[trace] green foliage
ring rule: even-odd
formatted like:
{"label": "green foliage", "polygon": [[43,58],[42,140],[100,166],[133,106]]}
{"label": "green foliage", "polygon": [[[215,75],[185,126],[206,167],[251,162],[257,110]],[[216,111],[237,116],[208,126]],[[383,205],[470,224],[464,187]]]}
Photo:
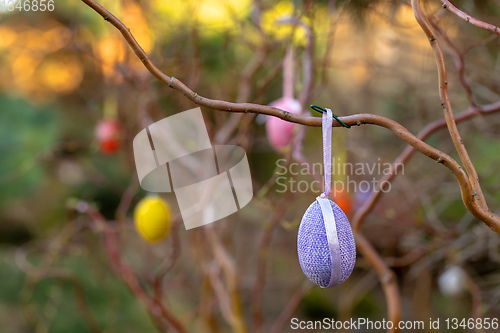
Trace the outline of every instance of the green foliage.
{"label": "green foliage", "polygon": [[0,142],[0,184],[3,188],[0,192],[0,202],[25,196],[35,189],[44,177],[44,170],[41,163],[45,155],[49,153],[51,148],[56,142],[58,135],[58,127],[57,114],[48,107],[35,107],[22,100],[2,96],[0,100]]}
{"label": "green foliage", "polygon": [[[96,265],[88,262],[91,257],[79,256],[65,257],[64,264],[65,268],[75,274],[81,282],[85,291],[85,300],[90,310],[102,329],[111,332],[156,332],[145,310],[123,284],[110,271],[102,275],[102,270],[97,270]],[[90,332],[87,324],[84,320],[76,303],[73,284],[66,280],[46,278],[39,281],[32,293],[28,295],[29,304],[41,317],[50,321],[50,332],[62,332],[85,333]],[[0,248],[0,255],[3,259],[0,263],[0,275],[2,279],[0,286],[0,308],[15,307],[22,310],[17,312],[14,318],[7,317],[7,312],[0,311],[0,332],[5,333],[16,333],[21,331],[19,323],[27,324],[25,313],[27,304],[23,303],[21,296],[27,277],[19,270],[14,261],[14,251]],[[2,323],[11,322],[7,327]],[[37,258],[31,258],[32,261],[37,262]]]}

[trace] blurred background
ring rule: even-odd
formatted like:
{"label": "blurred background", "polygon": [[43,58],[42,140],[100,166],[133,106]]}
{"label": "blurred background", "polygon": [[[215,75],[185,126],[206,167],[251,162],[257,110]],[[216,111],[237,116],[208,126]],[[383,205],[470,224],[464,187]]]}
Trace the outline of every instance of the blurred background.
{"label": "blurred background", "polygon": [[[286,174],[284,183],[303,182],[302,191],[277,184],[277,160],[302,162],[297,171],[322,161],[321,128],[294,127],[294,139],[279,149],[269,142],[264,116],[236,115],[201,107],[213,143],[238,144],[247,150],[255,195],[249,206],[211,226],[185,231],[173,193],[160,196],[171,208],[171,228],[165,238],[154,244],[141,237],[134,226],[134,209],[147,195],[138,184],[131,141],[140,130],[157,120],[197,106],[159,81],[144,68],[118,31],[80,0],[56,1],[53,11],[2,10],[0,18],[0,332],[151,332],[184,329],[188,332],[290,332],[290,318],[312,319],[387,318],[387,305],[380,283],[370,263],[359,254],[354,272],[344,284],[332,289],[321,289],[304,278],[296,253],[297,230],[303,213],[318,194],[309,186],[321,173]],[[227,0],[101,0],[101,4],[124,22],[153,62],[168,75],[173,76],[201,95],[212,99],[269,104],[283,96],[283,62],[288,50],[293,49],[292,61],[285,67],[294,77],[289,83],[306,116],[309,103],[332,108],[337,115],[373,113],[396,120],[415,134],[431,122],[442,119],[435,62],[426,37],[416,23],[408,0],[307,1]],[[500,268],[499,237],[471,215],[462,204],[458,182],[447,169],[423,155],[415,153],[365,220],[362,231],[395,273],[401,294],[403,319],[500,317]],[[455,114],[477,105],[488,105],[500,101],[500,39],[463,21],[442,8],[439,0],[423,1],[423,9],[435,25],[446,59],[450,97]],[[490,209],[500,214],[500,113],[470,118],[458,126],[476,168]],[[390,165],[407,145],[384,128],[366,125],[349,129],[334,128],[333,154],[339,164]],[[499,1],[454,1],[455,6],[484,21],[500,26]],[[351,189],[335,193],[336,200],[351,218],[370,195],[370,190]],[[426,142],[459,160],[445,128],[432,135]],[[385,176],[380,170],[374,174],[336,173],[335,181],[360,183]]]}

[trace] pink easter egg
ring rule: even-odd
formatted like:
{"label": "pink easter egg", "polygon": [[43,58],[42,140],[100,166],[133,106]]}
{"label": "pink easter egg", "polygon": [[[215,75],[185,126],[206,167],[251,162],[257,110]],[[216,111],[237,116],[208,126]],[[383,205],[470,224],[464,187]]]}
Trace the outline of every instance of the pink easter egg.
{"label": "pink easter egg", "polygon": [[[277,151],[281,151],[285,147],[290,144],[293,136],[293,132],[296,124],[286,121],[276,117],[268,117],[266,124],[266,128],[267,136],[269,140],[272,147]],[[292,113],[296,114],[300,114],[301,110],[300,103],[296,99],[285,97],[283,97],[271,103],[270,106]]]}

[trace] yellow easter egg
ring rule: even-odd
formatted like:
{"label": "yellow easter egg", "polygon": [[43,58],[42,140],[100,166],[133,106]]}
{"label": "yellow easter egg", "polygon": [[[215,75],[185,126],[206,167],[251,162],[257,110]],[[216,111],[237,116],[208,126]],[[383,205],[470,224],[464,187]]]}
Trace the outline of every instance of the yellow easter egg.
{"label": "yellow easter egg", "polygon": [[139,234],[148,242],[156,242],[165,238],[170,230],[170,221],[171,217],[169,204],[158,196],[149,196],[142,199],[135,208],[134,215],[135,226]]}

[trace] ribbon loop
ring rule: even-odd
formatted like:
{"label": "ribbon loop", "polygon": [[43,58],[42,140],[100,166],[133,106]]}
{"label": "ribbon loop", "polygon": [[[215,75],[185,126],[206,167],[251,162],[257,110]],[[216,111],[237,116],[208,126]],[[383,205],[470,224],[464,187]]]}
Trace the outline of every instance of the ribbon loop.
{"label": "ribbon loop", "polygon": [[317,201],[320,205],[322,213],[327,239],[330,256],[331,264],[331,272],[329,284],[325,287],[331,287],[339,285],[341,282],[341,277],[342,273],[341,268],[341,264],[340,245],[338,237],[336,221],[334,213],[331,205],[331,201],[327,198],[317,197]]}
{"label": "ribbon loop", "polygon": [[326,108],[326,112],[323,113],[322,118],[323,145],[323,151],[324,173],[324,180],[325,184],[324,188],[324,192],[322,196],[327,198],[329,196],[331,189],[331,181],[332,159],[332,155],[331,151],[332,147],[332,134],[333,114],[330,109]]}

